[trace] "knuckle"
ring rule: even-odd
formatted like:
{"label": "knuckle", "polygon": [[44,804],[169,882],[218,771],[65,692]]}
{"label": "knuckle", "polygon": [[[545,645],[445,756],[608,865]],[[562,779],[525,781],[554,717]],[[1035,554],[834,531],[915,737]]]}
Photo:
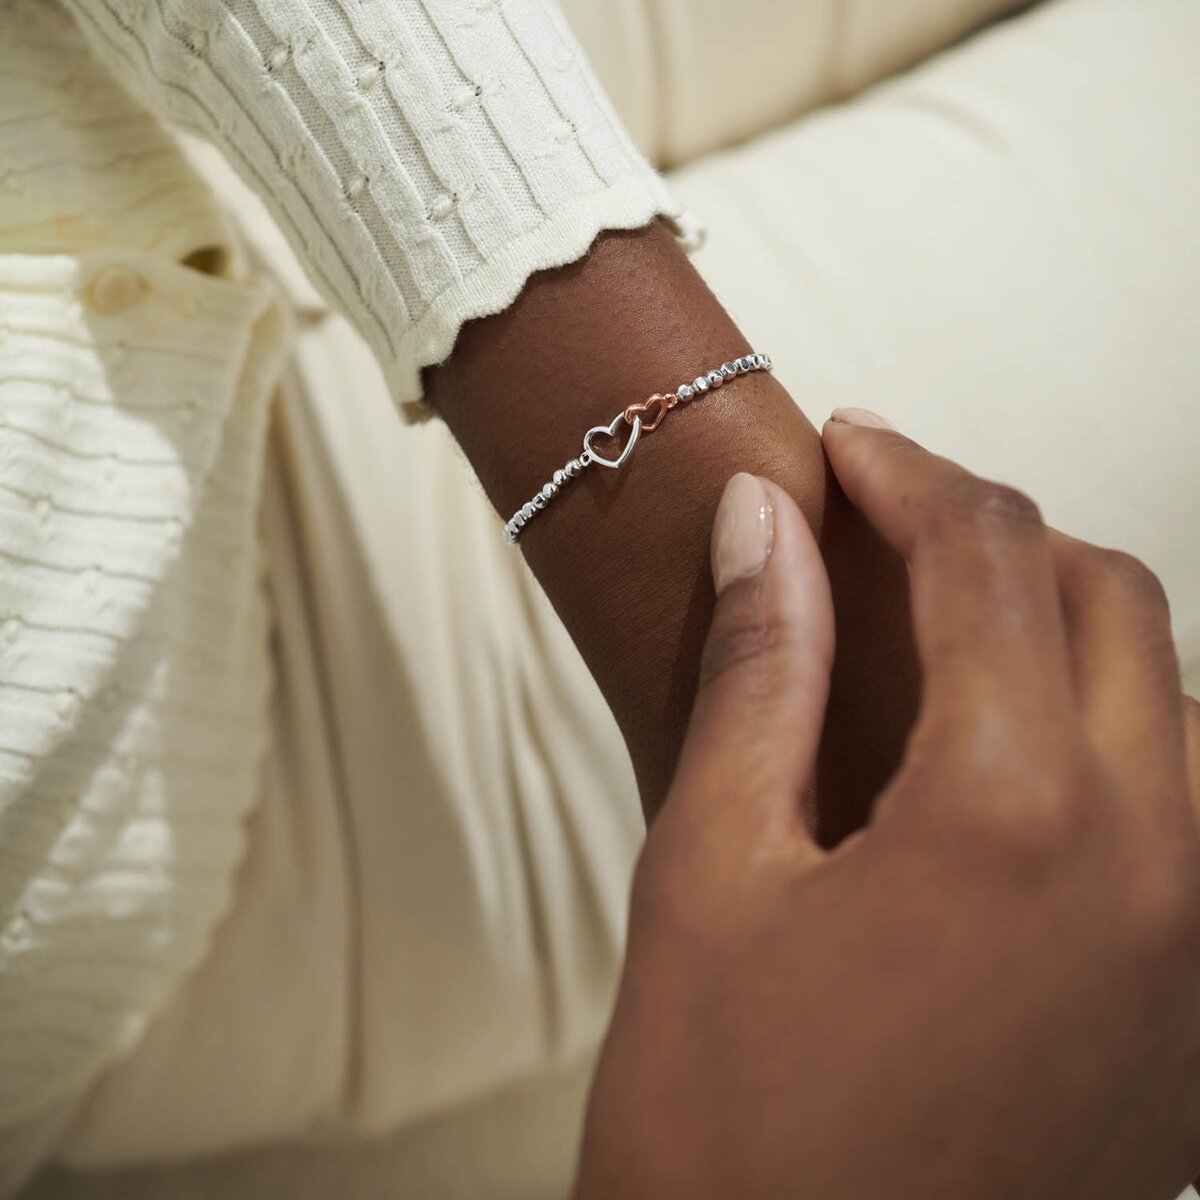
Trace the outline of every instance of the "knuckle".
{"label": "knuckle", "polygon": [[1022,528],[1041,529],[1043,524],[1041,512],[1036,502],[1023,492],[1013,486],[964,475],[948,484],[940,497],[931,518],[934,533],[958,533],[964,529],[974,534],[986,534],[1003,529]]}
{"label": "knuckle", "polygon": [[[1071,755],[1010,755],[1002,758],[991,751],[982,756],[973,754],[960,764],[961,787],[970,788],[978,797],[964,818],[988,860],[1023,877],[1051,871],[1085,841],[1094,819],[1093,782],[1082,761]],[[980,790],[980,779],[987,779],[987,787]]]}
{"label": "knuckle", "polygon": [[1183,862],[1180,855],[1173,861],[1165,861],[1161,858],[1151,861],[1138,873],[1127,901],[1134,947],[1151,956],[1172,955],[1180,951],[1193,952],[1200,941],[1200,870],[1194,861]]}
{"label": "knuckle", "polygon": [[994,803],[982,818],[987,839],[1003,858],[1020,869],[1049,868],[1080,842],[1088,821],[1088,808],[1071,796],[1058,795],[1035,799],[1026,797],[1018,804]]}
{"label": "knuckle", "polygon": [[1169,603],[1165,589],[1160,579],[1144,562],[1133,555],[1123,551],[1108,549],[1094,549],[1092,553],[1092,569],[1095,576],[1105,589],[1141,607],[1166,617],[1169,612]]}

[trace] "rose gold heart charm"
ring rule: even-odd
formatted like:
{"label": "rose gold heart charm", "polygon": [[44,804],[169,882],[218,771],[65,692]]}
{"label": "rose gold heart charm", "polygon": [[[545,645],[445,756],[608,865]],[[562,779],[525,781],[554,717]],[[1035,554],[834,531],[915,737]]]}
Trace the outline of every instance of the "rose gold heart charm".
{"label": "rose gold heart charm", "polygon": [[[677,398],[673,392],[668,394],[654,394],[646,400],[629,406],[625,409],[623,415],[626,421],[632,424],[635,417],[642,417],[642,431],[648,433],[653,432],[661,423],[667,412],[677,404]],[[653,420],[647,420],[646,416],[652,409],[656,410]]]}

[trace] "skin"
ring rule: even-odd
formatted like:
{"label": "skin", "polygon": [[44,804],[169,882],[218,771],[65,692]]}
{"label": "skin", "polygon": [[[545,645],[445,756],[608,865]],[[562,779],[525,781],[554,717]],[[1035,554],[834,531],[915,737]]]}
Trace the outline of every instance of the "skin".
{"label": "skin", "polygon": [[[829,569],[841,635],[817,777],[822,840],[831,845],[864,822],[874,797],[897,763],[915,711],[917,676],[908,625],[905,577],[901,562],[850,506],[827,469],[819,435],[776,378],[762,373],[745,376],[669,415],[617,472],[592,467],[527,528],[518,543],[608,700],[629,747],[646,814],[653,817],[671,780],[697,681],[700,651],[713,609],[707,562],[709,529],[724,483],[738,469],[768,474],[796,500],[819,541]],[[656,392],[667,390],[724,360],[763,348],[780,357],[787,348],[751,346],[661,222],[638,231],[603,233],[580,262],[532,277],[514,304],[501,313],[466,325],[448,362],[426,372],[426,396],[444,417],[504,520],[580,448],[583,431]]]}
{"label": "skin", "polygon": [[[924,461],[888,471],[831,431],[826,445],[776,380],[759,374],[671,414],[619,474],[591,471],[524,532],[520,545],[610,702],[630,749],[648,817],[672,794],[638,867],[626,978],[593,1093],[577,1200],[598,1196],[813,1195],[1029,1196],[1174,1197],[1197,1162],[1194,802],[1200,770],[1200,716],[1179,694],[1160,591],[1139,565],[1045,531],[1025,500]],[[465,327],[451,360],[427,372],[426,393],[450,425],[503,518],[578,448],[581,430],[750,346],[662,226],[602,235],[580,263],[533,277],[510,309]],[[725,480],[737,469],[767,475],[783,522],[772,583],[734,588],[715,613],[707,566],[709,528]],[[747,639],[772,654],[746,654],[746,622],[784,619],[767,601],[791,587],[805,637]],[[915,733],[919,686],[904,555],[923,581],[915,592],[927,691]],[[1047,583],[1045,554],[1007,561],[1013,530],[1052,549],[1053,583]],[[1048,662],[1056,682],[1052,706],[1039,707]],[[802,816],[814,791],[820,816],[815,829]],[[940,602],[956,606],[957,624],[940,621]],[[1037,652],[1006,656],[1024,638]],[[1183,742],[1191,774],[1179,784]],[[783,585],[785,560],[801,582]],[[1171,822],[1138,820],[1139,807]]]}
{"label": "skin", "polygon": [[869,826],[830,852],[816,843],[801,804],[816,762],[833,658],[835,620],[828,577],[805,518],[786,490],[763,480],[774,516],[773,546],[764,567],[730,582],[717,598],[679,767],[636,871],[625,976],[594,1083],[575,1199],[860,1198],[881,1193],[932,1200],[1174,1200],[1200,1163],[1200,709],[1182,694],[1162,587],[1139,562],[1050,532],[1027,497],[976,478],[893,432],[832,422],[823,435],[829,460],[847,496],[908,565],[923,692],[918,718],[902,762],[881,793]]}

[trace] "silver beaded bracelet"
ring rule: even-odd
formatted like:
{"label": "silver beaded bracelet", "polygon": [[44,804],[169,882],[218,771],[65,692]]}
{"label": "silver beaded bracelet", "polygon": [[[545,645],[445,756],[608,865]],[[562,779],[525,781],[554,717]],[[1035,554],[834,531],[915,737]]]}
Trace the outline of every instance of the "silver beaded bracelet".
{"label": "silver beaded bracelet", "polygon": [[[620,468],[629,458],[642,432],[650,433],[657,429],[668,411],[710,391],[721,387],[735,376],[759,370],[771,370],[772,364],[769,356],[757,353],[729,361],[668,393],[656,393],[644,401],[628,406],[609,423],[592,427],[584,434],[581,453],[553,472],[552,479],[515,513],[505,526],[505,541],[513,544],[525,526],[558,495],[567,483],[579,477],[587,467],[593,464],[612,469]],[[606,457],[593,446],[593,439],[601,437],[616,438],[622,420],[630,427],[630,434],[616,457]]]}

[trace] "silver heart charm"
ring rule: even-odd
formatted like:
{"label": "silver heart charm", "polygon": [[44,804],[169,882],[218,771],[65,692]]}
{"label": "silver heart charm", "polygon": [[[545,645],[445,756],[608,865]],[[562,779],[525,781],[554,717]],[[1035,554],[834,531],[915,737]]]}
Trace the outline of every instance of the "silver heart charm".
{"label": "silver heart charm", "polygon": [[615,438],[619,424],[624,420],[624,412],[618,414],[608,426],[598,425],[588,430],[583,439],[583,449],[590,461],[609,468],[619,468],[629,457],[638,439],[641,429],[641,416],[635,416],[629,438],[617,459],[606,458],[595,450],[590,442],[593,436],[605,435]]}

